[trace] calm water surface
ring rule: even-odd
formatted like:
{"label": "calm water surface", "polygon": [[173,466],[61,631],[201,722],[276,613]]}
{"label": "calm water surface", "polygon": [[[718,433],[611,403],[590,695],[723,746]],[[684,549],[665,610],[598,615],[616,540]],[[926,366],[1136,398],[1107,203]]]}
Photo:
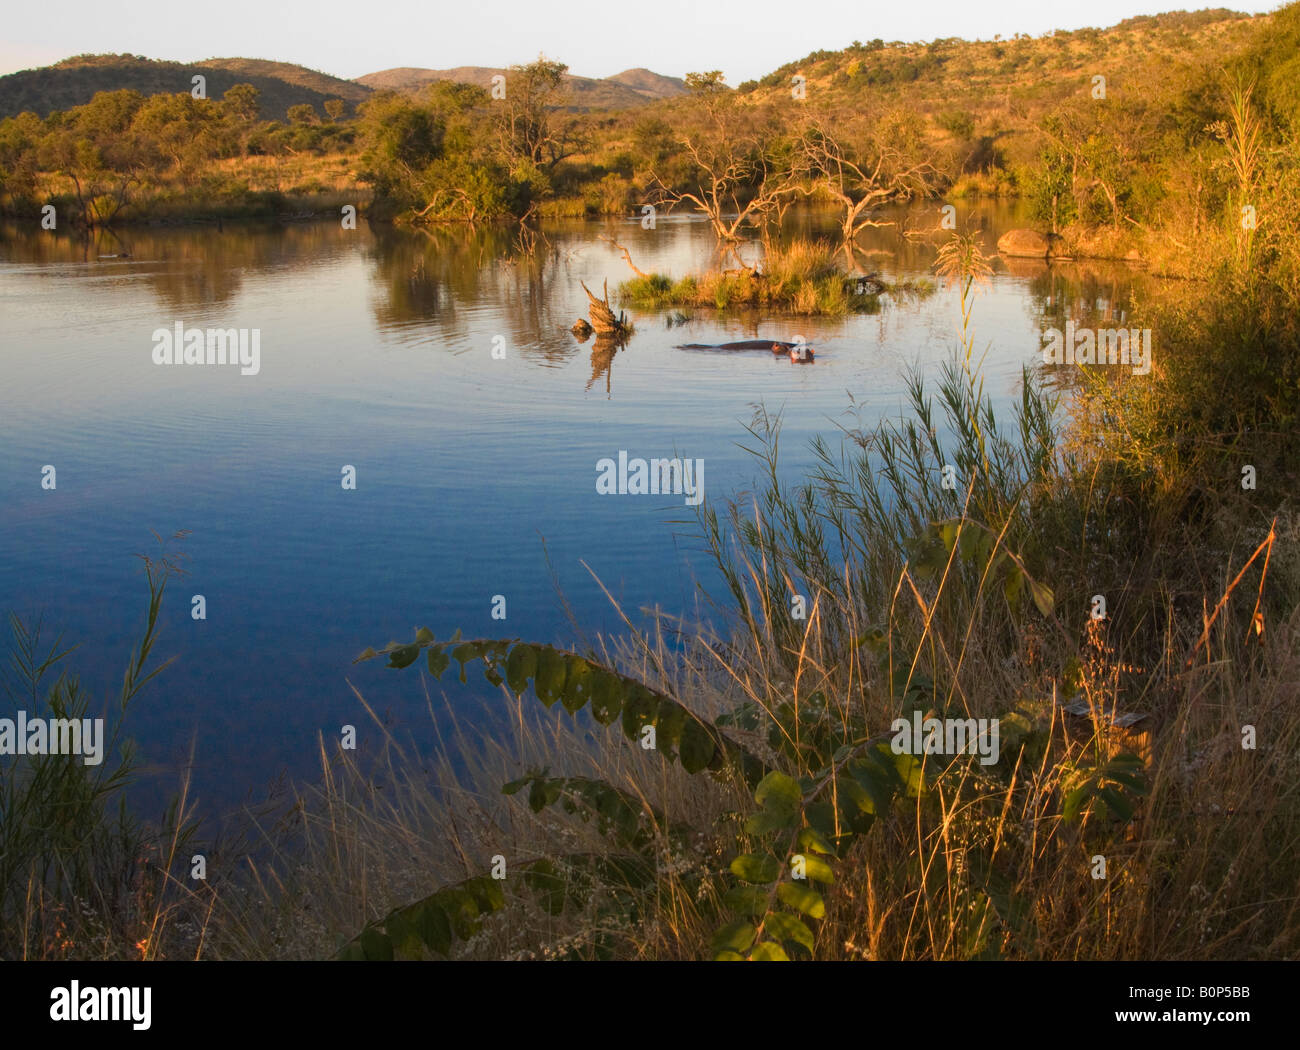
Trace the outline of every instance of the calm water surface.
{"label": "calm water surface", "polygon": [[[665,313],[630,311],[637,333],[612,359],[566,331],[587,308],[580,282],[615,285],[631,273],[606,236],[628,246],[638,267],[678,275],[712,265],[713,241],[702,223],[661,218],[652,232],[633,221],[550,227],[534,257],[518,255],[507,233],[344,231],[334,222],[259,229],[127,231],[94,244],[9,228],[0,240],[0,609],[35,618],[82,646],[70,659],[99,706],[110,703],[143,622],[146,593],[135,553],[156,553],[152,534],[188,530],[189,576],[170,585],[159,654],[179,658],[142,696],[128,723],[158,787],[169,789],[194,740],[198,796],[210,807],[226,806],[280,774],[313,775],[317,733],[335,737],[344,722],[368,728],[349,682],[398,725],[427,718],[418,677],[349,662],[360,650],[429,626],[435,633],[573,640],[546,558],[586,631],[618,630],[617,615],[581,562],[585,561],[635,620],[645,608],[696,616],[699,586],[716,588],[682,497],[597,495],[596,461],[609,455],[703,458],[707,496],[713,502],[748,490],[756,473],[744,428],[760,405],[783,413],[783,467],[792,479],[813,462],[807,440],[899,412],[907,367],[932,374],[957,343],[957,293],[943,288],[925,300],[887,304],[880,314],[829,321],[706,315],[670,328]],[[1009,407],[1024,364],[1038,361],[1042,326],[1105,312],[1128,293],[1124,270],[1001,263],[976,305],[988,386]],[[184,326],[261,329],[261,373],[244,377],[236,367],[155,366],[152,331]],[[934,248],[883,229],[871,243],[879,271],[889,278],[933,276]],[[818,347],[815,365],[797,366],[766,353],[706,354],[675,345],[799,335]],[[959,223],[983,226],[988,247],[1017,219],[1007,208],[959,211]],[[207,620],[190,618],[191,595],[206,597]],[[491,619],[493,595],[505,595],[508,620]],[[342,466],[357,468],[356,491],[341,488]],[[41,489],[44,465],[57,467],[57,489]],[[900,215],[903,222],[935,226],[936,215]],[[470,696],[447,675],[452,698]],[[491,356],[503,336],[506,358]]]}

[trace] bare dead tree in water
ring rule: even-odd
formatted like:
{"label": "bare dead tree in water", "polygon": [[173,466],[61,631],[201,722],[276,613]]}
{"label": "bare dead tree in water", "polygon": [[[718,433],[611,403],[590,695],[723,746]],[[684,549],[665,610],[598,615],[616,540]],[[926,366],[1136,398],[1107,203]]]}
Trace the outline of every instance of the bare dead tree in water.
{"label": "bare dead tree in water", "polygon": [[621,252],[622,257],[637,276],[643,278],[648,278],[650,275],[642,271],[633,263],[628,249],[609,236],[601,236],[599,239],[604,241],[609,244],[615,249]]}
{"label": "bare dead tree in water", "polygon": [[855,264],[856,238],[866,229],[894,225],[893,221],[877,219],[875,212],[884,205],[903,201],[931,192],[938,171],[928,160],[912,158],[899,146],[880,141],[872,141],[856,150],[831,129],[825,117],[811,121],[799,140],[798,149],[815,188],[830,197],[838,207],[843,247],[849,266]]}
{"label": "bare dead tree in water", "polygon": [[740,230],[747,225],[760,226],[782,201],[796,192],[796,182],[770,157],[770,144],[754,113],[740,109],[723,83],[721,73],[687,74],[687,84],[692,93],[701,129],[680,135],[678,143],[694,169],[690,184],[684,189],[668,185],[657,172],[650,173],[654,205],[671,209],[685,202],[707,218],[719,242],[725,245],[740,241]]}

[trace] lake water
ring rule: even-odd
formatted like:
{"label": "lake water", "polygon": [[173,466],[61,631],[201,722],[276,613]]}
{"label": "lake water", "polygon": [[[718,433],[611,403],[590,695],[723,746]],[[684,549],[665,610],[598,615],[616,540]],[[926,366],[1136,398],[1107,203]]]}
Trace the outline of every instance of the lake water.
{"label": "lake water", "polygon": [[[618,630],[617,614],[581,562],[585,561],[635,620],[643,607],[696,616],[699,586],[717,586],[692,534],[693,511],[681,496],[599,496],[596,461],[618,456],[703,458],[708,500],[743,494],[756,474],[744,427],[760,404],[783,413],[783,468],[792,479],[813,462],[807,440],[900,411],[905,369],[918,364],[929,376],[957,344],[958,307],[955,289],[840,321],[695,313],[694,321],[670,328],[666,314],[629,310],[637,333],[611,361],[566,330],[587,308],[580,282],[613,287],[632,272],[606,236],[626,246],[638,268],[681,274],[713,265],[713,238],[703,223],[662,216],[651,231],[634,221],[550,226],[533,256],[519,255],[508,232],[344,230],[337,223],[125,231],[90,244],[49,232],[5,229],[0,249],[0,610],[35,618],[81,647],[68,660],[101,709],[115,700],[131,644],[141,633],[147,597],[136,553],[157,553],[152,534],[187,530],[188,576],[170,584],[157,655],[179,658],[140,698],[127,723],[158,791],[170,790],[194,740],[196,791],[205,810],[227,806],[281,774],[314,776],[318,732],[335,738],[344,722],[369,730],[348,681],[398,725],[427,718],[418,676],[350,662],[364,647],[409,638],[416,627],[564,643],[573,640],[546,556],[569,604],[587,632]],[[1017,394],[1021,365],[1039,361],[1044,317],[1082,317],[1125,296],[1123,270],[1002,263],[975,307],[989,390],[1006,403]],[[260,372],[242,376],[237,366],[156,366],[152,332],[184,327],[260,329]],[[883,229],[866,242],[885,278],[933,276],[934,247]],[[676,344],[800,336],[817,347],[815,364],[798,366],[768,353],[712,354],[675,349]],[[1009,207],[958,208],[959,226],[983,226],[988,249],[1018,218]],[[937,208],[898,216],[908,224],[937,226]],[[507,620],[492,619],[493,595],[505,596]],[[206,620],[190,617],[194,594],[206,598]],[[340,484],[345,465],[356,468],[355,491]],[[41,487],[44,466],[56,467],[55,489]],[[459,697],[462,688],[448,675],[441,686]]]}

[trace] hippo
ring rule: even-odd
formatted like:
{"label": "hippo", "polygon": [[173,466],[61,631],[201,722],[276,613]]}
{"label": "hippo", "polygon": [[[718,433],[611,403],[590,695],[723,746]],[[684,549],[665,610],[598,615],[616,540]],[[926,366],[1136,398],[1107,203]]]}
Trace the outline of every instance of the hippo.
{"label": "hippo", "polygon": [[717,344],[680,344],[677,349],[734,351],[757,350],[767,350],[776,355],[788,354],[792,363],[811,363],[814,359],[814,352],[812,347],[805,343],[795,343],[776,340],[757,339]]}

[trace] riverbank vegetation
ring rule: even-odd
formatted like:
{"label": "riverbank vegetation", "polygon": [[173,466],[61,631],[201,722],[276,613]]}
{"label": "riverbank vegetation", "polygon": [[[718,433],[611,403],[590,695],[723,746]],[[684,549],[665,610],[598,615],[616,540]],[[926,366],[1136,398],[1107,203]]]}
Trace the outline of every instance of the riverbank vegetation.
{"label": "riverbank vegetation", "polygon": [[[152,679],[167,668],[150,657],[159,635],[159,615],[168,581],[184,573],[181,555],[163,545],[154,557],[141,556],[149,595],[146,620],[138,646],[130,653],[119,698],[92,750],[91,733],[74,730],[67,740],[77,742],[88,757],[65,753],[15,753],[11,737],[0,760],[0,959],[143,959],[201,955],[203,926],[214,901],[198,883],[184,880],[198,826],[183,787],[156,820],[142,821],[126,803],[127,792],[139,774],[139,761],[128,732],[127,717]],[[23,721],[60,720],[80,726],[94,719],[91,697],[67,663],[76,647],[43,637],[42,625],[10,616],[9,662],[1,679],[7,716],[20,724],[8,732],[22,734]],[[56,748],[51,727],[47,748]]]}
{"label": "riverbank vegetation", "polygon": [[5,211],[41,220],[43,207],[52,205],[65,224],[99,227],[172,218],[266,217],[296,205],[294,198],[335,198],[340,187],[353,185],[342,153],[355,141],[355,128],[349,123],[320,120],[316,112],[294,112],[289,122],[258,121],[258,92],[251,84],[233,85],[220,100],[197,99],[186,93],[145,96],[130,90],[98,93],[90,103],[40,119],[32,112],[0,122],[0,165]]}
{"label": "riverbank vegetation", "polygon": [[[733,91],[714,73],[692,74],[687,95],[627,110],[577,112],[564,84],[565,64],[545,59],[508,70],[503,98],[472,85],[437,82],[419,93],[373,92],[358,102],[338,99],[295,105],[268,121],[269,102],[252,82],[229,85],[218,97],[195,99],[180,82],[173,95],[104,90],[89,103],[40,117],[31,111],[0,121],[0,210],[34,219],[51,202],[85,225],[119,224],[168,217],[264,216],[276,210],[336,211],[341,194],[379,221],[416,224],[501,221],[580,215],[640,215],[647,205],[703,215],[723,241],[779,218],[794,200],[811,199],[841,208],[846,245],[890,201],[976,194],[1021,196],[1031,202],[1036,223],[1066,238],[1075,254],[1180,258],[1165,248],[1202,200],[1212,208],[1223,184],[1200,163],[1215,147],[1213,129],[1224,80],[1263,69],[1256,97],[1278,120],[1291,121],[1295,102],[1287,65],[1296,34],[1294,6],[1254,19],[1217,10],[1134,19],[1119,26],[1005,41],[855,44],[841,52],[820,52]],[[329,179],[301,172],[301,159],[328,158]],[[272,190],[264,186],[267,166],[285,169]],[[223,75],[260,66],[223,60]],[[331,82],[317,74],[311,89],[318,94]]]}

